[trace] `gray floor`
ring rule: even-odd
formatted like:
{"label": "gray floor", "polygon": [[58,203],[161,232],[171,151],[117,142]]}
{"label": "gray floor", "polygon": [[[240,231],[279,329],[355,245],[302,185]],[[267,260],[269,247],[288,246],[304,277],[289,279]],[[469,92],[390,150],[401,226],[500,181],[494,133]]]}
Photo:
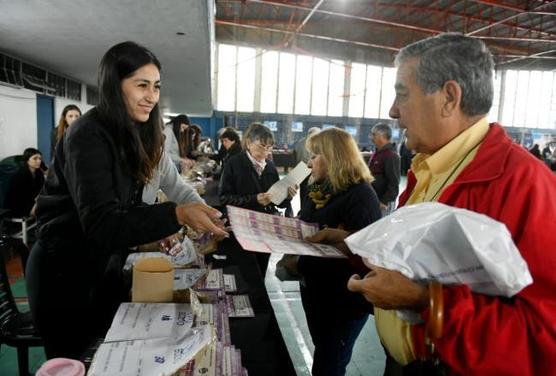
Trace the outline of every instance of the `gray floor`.
{"label": "gray floor", "polygon": [[[311,375],[313,345],[308,330],[304,312],[300,297],[298,282],[281,282],[274,276],[275,264],[280,259],[281,255],[272,255],[270,261],[266,278],[266,287],[291,358],[298,375]],[[347,369],[347,375],[354,376],[362,375],[369,376],[383,375],[385,358],[384,352],[379,342],[374,323],[374,317],[370,316],[357,341],[353,352],[352,359]]]}
{"label": "gray floor", "polygon": [[[303,307],[301,302],[298,282],[282,282],[274,276],[275,265],[282,255],[272,255],[270,261],[265,281],[267,290],[277,318],[280,328],[298,375],[311,375],[313,345],[308,330]],[[379,341],[375,328],[374,317],[371,315],[367,323],[363,329],[355,345],[351,361],[347,369],[347,376],[378,376],[383,375],[385,359],[384,351]],[[296,196],[292,202],[294,213],[299,211],[299,196]],[[403,176],[400,185],[400,193],[405,186],[406,180]]]}

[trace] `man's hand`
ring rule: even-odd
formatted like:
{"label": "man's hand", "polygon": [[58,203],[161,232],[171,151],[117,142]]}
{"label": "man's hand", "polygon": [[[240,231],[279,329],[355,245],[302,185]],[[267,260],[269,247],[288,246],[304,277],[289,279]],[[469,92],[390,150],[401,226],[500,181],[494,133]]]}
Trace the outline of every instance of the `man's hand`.
{"label": "man's hand", "polygon": [[306,240],[315,243],[320,243],[332,245],[339,249],[343,253],[347,255],[351,254],[344,240],[350,233],[344,230],[332,228],[327,228],[318,232],[314,235],[306,238]]}
{"label": "man's hand", "polygon": [[379,204],[381,210],[384,211],[388,209],[388,205],[384,204],[381,201]]}
{"label": "man's hand", "polygon": [[376,307],[384,309],[408,309],[416,311],[420,311],[428,306],[429,298],[427,288],[412,281],[408,278],[398,272],[379,267],[365,263],[371,270],[363,279],[358,275],[353,275],[349,280],[347,286],[348,290],[360,293],[370,302]]}
{"label": "man's hand", "polygon": [[261,193],[257,194],[257,199],[258,203],[262,205],[262,206],[266,206],[270,204],[271,202],[270,194],[267,192],[263,193]]}
{"label": "man's hand", "polygon": [[217,210],[208,206],[203,203],[193,203],[189,204],[184,204],[176,207],[176,215],[178,222],[182,225],[187,224],[195,230],[202,233],[205,232],[210,232],[217,236],[223,236],[227,237],[228,233],[224,229],[224,222],[219,218],[223,215]]}

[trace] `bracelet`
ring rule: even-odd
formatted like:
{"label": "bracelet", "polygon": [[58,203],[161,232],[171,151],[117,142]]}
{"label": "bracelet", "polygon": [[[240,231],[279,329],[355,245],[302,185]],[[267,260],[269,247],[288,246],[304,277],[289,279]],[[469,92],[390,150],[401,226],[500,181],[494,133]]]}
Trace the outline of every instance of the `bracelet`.
{"label": "bracelet", "polygon": [[444,307],[442,285],[439,281],[431,281],[428,286],[429,298],[429,316],[427,326],[427,336],[432,339],[439,339],[442,337],[443,325],[444,311]]}

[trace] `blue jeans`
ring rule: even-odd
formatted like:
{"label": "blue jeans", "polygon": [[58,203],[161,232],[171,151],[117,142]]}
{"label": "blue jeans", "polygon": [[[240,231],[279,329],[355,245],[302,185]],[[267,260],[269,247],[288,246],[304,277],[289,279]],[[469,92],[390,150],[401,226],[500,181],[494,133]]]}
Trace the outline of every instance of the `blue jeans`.
{"label": "blue jeans", "polygon": [[321,302],[315,307],[315,300],[308,296],[308,291],[302,287],[301,292],[302,301],[306,314],[309,329],[315,348],[313,359],[312,376],[338,376],[345,375],[346,368],[350,361],[354,344],[367,320],[369,315],[364,313],[359,317],[346,317],[330,310],[334,303],[332,302]]}

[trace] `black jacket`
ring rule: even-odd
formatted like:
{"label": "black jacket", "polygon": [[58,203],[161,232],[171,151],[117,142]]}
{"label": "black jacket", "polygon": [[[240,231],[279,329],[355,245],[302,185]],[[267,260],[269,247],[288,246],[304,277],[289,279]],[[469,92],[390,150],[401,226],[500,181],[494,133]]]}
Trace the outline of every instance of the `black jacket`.
{"label": "black jacket", "polygon": [[[273,203],[266,206],[259,204],[257,200],[257,194],[266,192],[273,184],[279,180],[279,175],[272,161],[267,161],[265,168],[260,178],[248,156],[246,151],[242,152],[229,158],[225,164],[223,172],[220,181],[218,194],[222,206],[229,205],[236,206],[261,212],[272,213],[276,213],[277,209]],[[287,198],[279,207],[285,207],[290,203]]]}
{"label": "black jacket", "polygon": [[[335,259],[306,256],[301,256],[298,265],[300,272],[304,275],[306,287],[304,297],[310,296],[310,302],[305,301],[303,305],[310,305],[313,310],[335,311],[338,316],[355,318],[367,313],[371,310],[372,306],[358,293],[353,293],[347,290],[347,282],[352,274],[358,273],[363,274],[365,270],[359,270],[364,267],[359,256],[353,256],[349,259]],[[378,199],[372,187],[366,183],[358,183],[333,196],[323,208],[317,209],[311,199],[307,199],[299,214],[301,220],[312,223],[318,223],[321,229],[325,227],[338,228],[340,227],[351,232],[357,231],[381,218],[381,213]]]}
{"label": "black jacket", "polygon": [[39,169],[33,175],[26,164],[22,167],[21,167],[13,177],[10,182],[10,186],[5,201],[6,207],[12,210],[11,217],[20,217],[29,216],[36,199],[44,183],[44,177],[43,172]]}
{"label": "black jacket", "polygon": [[56,156],[50,168],[44,188],[37,201],[38,239],[45,252],[45,265],[58,265],[51,260],[62,260],[58,270],[45,270],[44,273],[64,273],[64,268],[82,268],[81,283],[93,292],[106,273],[119,273],[129,247],[155,241],[178,231],[180,227],[175,216],[175,204],[170,202],[151,206],[141,205],[142,184],[135,181],[123,163],[121,153],[122,148],[117,146],[106,126],[100,121],[97,111],[93,109],[78,119],[68,130],[56,149]]}

